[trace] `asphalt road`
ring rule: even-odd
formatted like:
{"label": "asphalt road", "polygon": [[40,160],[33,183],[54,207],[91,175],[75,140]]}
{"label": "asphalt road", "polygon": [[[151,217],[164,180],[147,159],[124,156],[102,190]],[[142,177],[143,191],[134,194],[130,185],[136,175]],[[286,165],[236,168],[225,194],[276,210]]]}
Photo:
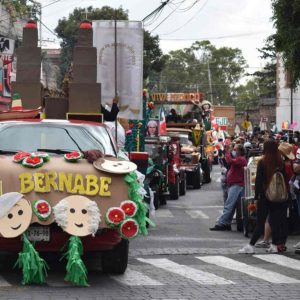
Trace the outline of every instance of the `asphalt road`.
{"label": "asphalt road", "polygon": [[205,185],[199,190],[188,190],[187,194],[178,200],[168,201],[167,205],[160,207],[153,218],[156,224],[156,228],[150,228],[148,237],[139,237],[132,241],[130,247],[130,256],[128,268],[124,275],[116,276],[102,274],[98,256],[89,257],[86,261],[89,272],[88,276],[90,287],[84,288],[74,287],[64,281],[65,267],[58,257],[52,259],[46,285],[41,286],[22,286],[20,272],[5,265],[0,265],[0,299],[152,299],[185,299],[287,299],[299,299],[300,289],[300,255],[295,255],[292,245],[299,241],[300,236],[290,236],[288,242],[288,251],[283,254],[266,254],[265,250],[260,249],[253,255],[246,255],[238,254],[238,249],[249,241],[241,232],[237,232],[234,224],[232,232],[211,232],[208,228],[214,225],[216,219],[222,211],[223,203],[219,180],[219,167],[214,165],[213,179],[212,183]]}

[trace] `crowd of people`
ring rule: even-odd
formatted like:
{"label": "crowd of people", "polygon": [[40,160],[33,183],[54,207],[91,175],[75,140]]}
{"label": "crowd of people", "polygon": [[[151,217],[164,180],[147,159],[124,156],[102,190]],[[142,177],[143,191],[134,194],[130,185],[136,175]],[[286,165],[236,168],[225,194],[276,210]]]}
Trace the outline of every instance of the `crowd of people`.
{"label": "crowd of people", "polygon": [[[259,131],[251,135],[242,132],[239,136],[233,137],[225,142],[225,149],[219,153],[219,161],[221,165],[222,173],[221,183],[224,197],[224,207],[222,215],[217,219],[215,225],[209,229],[212,231],[230,231],[232,222],[237,205],[245,193],[245,189],[244,168],[247,166],[249,158],[253,156],[259,156],[256,171],[255,184],[256,224],[249,243],[239,250],[240,253],[254,253],[256,248],[266,248],[267,252],[275,253],[287,251],[286,245],[288,234],[300,234],[300,137],[300,133],[296,131],[275,133],[264,131]],[[295,245],[295,252],[300,254],[300,242]],[[288,221],[288,216],[294,219]]]}

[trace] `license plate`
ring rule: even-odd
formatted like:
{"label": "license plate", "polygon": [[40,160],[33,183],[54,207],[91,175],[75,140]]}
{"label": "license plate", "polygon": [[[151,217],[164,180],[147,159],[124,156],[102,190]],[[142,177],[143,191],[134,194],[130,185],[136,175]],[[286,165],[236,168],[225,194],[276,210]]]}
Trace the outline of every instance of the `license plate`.
{"label": "license plate", "polygon": [[27,233],[28,239],[31,241],[45,241],[49,242],[50,240],[50,227],[46,226],[42,226],[36,227],[32,226],[28,228]]}

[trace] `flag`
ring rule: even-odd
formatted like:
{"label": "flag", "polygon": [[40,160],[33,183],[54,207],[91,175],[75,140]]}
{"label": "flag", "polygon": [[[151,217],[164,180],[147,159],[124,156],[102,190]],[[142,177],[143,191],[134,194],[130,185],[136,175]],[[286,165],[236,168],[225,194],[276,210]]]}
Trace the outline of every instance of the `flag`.
{"label": "flag", "polygon": [[166,121],[165,114],[163,106],[161,106],[160,109],[160,116],[159,120],[160,124],[159,130],[159,134],[162,135],[166,134]]}
{"label": "flag", "polygon": [[298,125],[297,121],[294,121],[291,125],[290,123],[289,129],[290,129],[294,130],[297,125]]}

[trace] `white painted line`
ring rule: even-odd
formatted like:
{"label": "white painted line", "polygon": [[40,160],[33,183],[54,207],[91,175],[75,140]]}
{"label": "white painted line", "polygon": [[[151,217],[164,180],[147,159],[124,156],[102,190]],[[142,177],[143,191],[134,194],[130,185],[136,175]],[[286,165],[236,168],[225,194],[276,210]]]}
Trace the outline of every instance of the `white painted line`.
{"label": "white painted line", "polygon": [[140,272],[127,268],[126,272],[124,274],[120,275],[111,275],[110,277],[114,280],[118,281],[118,282],[128,286],[158,286],[165,285],[147,276]]}
{"label": "white painted line", "polygon": [[215,181],[215,182],[220,183],[221,183],[221,178],[217,178]]}
{"label": "white painted line", "polygon": [[240,272],[251,276],[257,278],[267,281],[271,283],[285,284],[294,283],[300,283],[300,281],[296,279],[282,275],[276,272],[270,271],[262,268],[256,267],[240,262],[234,260],[223,256],[207,256],[203,257],[195,257],[207,263],[213,264],[221,267]]}
{"label": "white painted line", "polygon": [[11,284],[5,280],[1,275],[0,277],[0,287],[11,287]]}
{"label": "white painted line", "polygon": [[300,270],[300,261],[295,259],[294,259],[284,256],[276,254],[266,254],[264,255],[252,255],[255,257],[265,261],[279,265],[285,267],[296,270]]}
{"label": "white painted line", "polygon": [[166,209],[159,209],[155,211],[155,218],[170,218],[174,217],[174,216],[170,210]]}
{"label": "white painted line", "polygon": [[[216,205],[204,206],[198,205],[200,206],[191,206],[184,204],[180,205],[176,204],[176,205],[168,202],[168,206],[169,206],[173,208],[191,209],[201,209],[218,208],[222,208],[225,206],[223,205]],[[159,208],[158,212],[160,210]]]}
{"label": "white painted line", "polygon": [[222,285],[235,284],[231,281],[211,273],[199,270],[183,265],[181,265],[164,258],[162,259],[149,259],[137,258],[139,261],[150,264],[154,266],[164,270],[184,277],[192,280],[200,284],[207,285]]}
{"label": "white painted line", "polygon": [[186,210],[185,212],[189,215],[190,215],[191,218],[196,218],[209,219],[209,216],[204,213],[203,211],[199,210]]}

